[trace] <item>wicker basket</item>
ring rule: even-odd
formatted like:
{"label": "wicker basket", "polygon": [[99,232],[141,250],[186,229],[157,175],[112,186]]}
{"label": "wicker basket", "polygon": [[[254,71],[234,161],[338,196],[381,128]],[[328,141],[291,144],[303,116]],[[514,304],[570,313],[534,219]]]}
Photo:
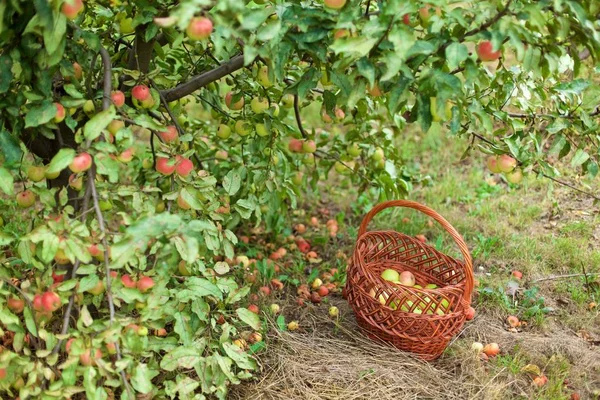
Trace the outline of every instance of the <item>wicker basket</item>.
{"label": "wicker basket", "polygon": [[[426,360],[434,360],[440,356],[453,336],[457,334],[465,322],[465,312],[470,306],[473,287],[472,261],[466,244],[458,232],[441,216],[432,209],[413,201],[398,200],[380,203],[366,215],[361,223],[355,248],[347,273],[347,281],[344,294],[353,310],[361,330],[371,338],[385,342],[402,350],[414,353]],[[420,211],[436,220],[453,237],[463,256],[464,262],[455,259],[412,237],[393,231],[377,231],[367,232],[367,225],[377,213],[389,207],[406,207]],[[418,285],[436,284],[436,289],[422,289],[399,285],[383,280],[380,274],[386,269],[393,269],[399,272],[407,270],[413,273]]]}

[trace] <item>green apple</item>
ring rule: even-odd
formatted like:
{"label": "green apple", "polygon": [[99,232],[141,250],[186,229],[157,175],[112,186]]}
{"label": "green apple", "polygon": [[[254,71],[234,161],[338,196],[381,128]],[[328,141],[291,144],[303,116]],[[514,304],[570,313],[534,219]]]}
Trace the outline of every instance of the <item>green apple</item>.
{"label": "green apple", "polygon": [[361,149],[358,143],[355,143],[348,145],[347,150],[348,154],[353,157],[357,157],[360,156],[361,152]]}
{"label": "green apple", "polygon": [[294,101],[294,96],[291,94],[285,94],[281,99],[283,107],[288,109],[293,107]]}
{"label": "green apple", "polygon": [[252,132],[252,128],[250,124],[249,124],[244,120],[238,120],[235,125],[235,129],[236,133],[243,137],[248,135]]}
{"label": "green apple", "polygon": [[255,130],[257,135],[263,137],[265,137],[269,135],[269,132],[266,127],[265,124],[259,123],[255,125]]}
{"label": "green apple", "polygon": [[425,289],[436,289],[438,286],[435,284],[427,284],[425,287]]}
{"label": "green apple", "polygon": [[228,139],[231,135],[231,130],[229,126],[224,124],[220,124],[217,131],[217,136],[222,139]]}
{"label": "green apple", "polygon": [[383,271],[381,275],[382,279],[383,279],[387,281],[399,281],[400,279],[400,274],[395,270],[391,269],[387,269]]}
{"label": "green apple", "polygon": [[413,286],[413,288],[422,289],[424,288],[420,285],[417,284]]}
{"label": "green apple", "polygon": [[133,18],[129,17],[131,18],[124,18],[120,21],[119,28],[120,33],[126,35],[124,34],[129,34],[134,32],[135,30],[133,26]]}
{"label": "green apple", "polygon": [[257,74],[257,80],[259,84],[266,88],[270,87],[274,84],[270,81],[269,76],[269,70],[267,66],[262,66],[259,70]]}
{"label": "green apple", "polygon": [[95,113],[95,106],[92,100],[88,100],[84,103],[83,108],[84,112],[88,115],[91,115]]}
{"label": "green apple", "polygon": [[382,161],[384,158],[384,152],[382,148],[379,147],[375,149],[375,150],[371,157],[374,161]]}
{"label": "green apple", "polygon": [[269,108],[269,104],[267,99],[265,98],[256,97],[251,100],[251,108],[254,113],[258,114],[263,113]]}

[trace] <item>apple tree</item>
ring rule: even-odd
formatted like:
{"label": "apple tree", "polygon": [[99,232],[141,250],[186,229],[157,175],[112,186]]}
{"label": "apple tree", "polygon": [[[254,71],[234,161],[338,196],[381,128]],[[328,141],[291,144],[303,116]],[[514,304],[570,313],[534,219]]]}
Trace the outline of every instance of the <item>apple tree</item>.
{"label": "apple tree", "polygon": [[[254,226],[276,235],[301,194],[334,173],[362,188],[375,187],[382,198],[405,197],[414,184],[429,180],[409,170],[394,148],[411,124],[424,132],[435,129],[472,138],[471,146],[489,154],[488,168],[516,184],[528,173],[557,179],[559,160],[566,159],[582,174],[598,174],[600,87],[594,77],[600,49],[600,2],[588,0],[383,1],[365,0],[248,1],[230,0],[13,0],[0,3],[0,207],[4,226],[0,234],[0,394],[11,397],[113,399],[226,397],[229,386],[251,376],[258,367],[250,353],[260,347],[262,320],[246,307],[251,285],[238,277],[249,261],[239,254],[238,237]],[[302,110],[316,105],[319,123],[310,127]]]}

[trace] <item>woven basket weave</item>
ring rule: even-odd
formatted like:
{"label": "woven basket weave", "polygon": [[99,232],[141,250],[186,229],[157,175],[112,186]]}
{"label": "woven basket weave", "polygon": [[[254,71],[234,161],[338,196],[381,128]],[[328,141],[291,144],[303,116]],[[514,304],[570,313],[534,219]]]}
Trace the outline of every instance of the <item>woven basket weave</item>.
{"label": "woven basket weave", "polygon": [[[373,339],[385,342],[402,350],[414,353],[426,360],[434,360],[440,356],[453,336],[457,334],[465,322],[465,313],[470,306],[473,283],[472,260],[466,244],[458,232],[445,219],[432,209],[413,201],[395,200],[379,204],[366,215],[361,223],[353,255],[347,271],[347,281],[344,294],[353,310],[361,330]],[[451,235],[461,251],[464,261],[457,260],[410,236],[393,231],[367,231],[367,225],[378,212],[390,207],[405,207],[417,210],[433,218]],[[434,284],[439,287],[432,289],[421,289],[399,285],[383,280],[380,274],[386,269],[393,269],[399,272],[407,270],[413,273],[418,285]]]}

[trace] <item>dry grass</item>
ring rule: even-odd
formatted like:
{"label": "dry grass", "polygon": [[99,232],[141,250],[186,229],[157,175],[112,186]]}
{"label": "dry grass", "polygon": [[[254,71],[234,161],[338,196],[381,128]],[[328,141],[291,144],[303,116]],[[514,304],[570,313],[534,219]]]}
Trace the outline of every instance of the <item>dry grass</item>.
{"label": "dry grass", "polygon": [[497,361],[484,362],[469,348],[473,341],[498,342],[503,350],[528,363],[535,363],[544,369],[553,368],[558,360],[566,359],[577,373],[568,375],[573,385],[584,392],[600,385],[600,351],[573,334],[569,336],[562,332],[547,335],[525,334],[508,332],[499,321],[489,316],[481,315],[471,322],[440,359],[432,363],[427,363],[395,349],[380,345],[367,339],[359,333],[351,311],[341,298],[332,298],[332,302],[341,309],[341,318],[336,323],[326,316],[327,306],[316,307],[309,312],[297,310],[288,313],[300,318],[301,329],[296,332],[282,332],[273,327],[269,337],[268,350],[259,357],[263,373],[255,380],[234,388],[230,398],[237,399],[301,399],[305,400],[402,399],[502,399],[524,397],[530,398],[553,398],[535,396],[536,391],[526,374],[514,373],[519,364],[507,365]]}

